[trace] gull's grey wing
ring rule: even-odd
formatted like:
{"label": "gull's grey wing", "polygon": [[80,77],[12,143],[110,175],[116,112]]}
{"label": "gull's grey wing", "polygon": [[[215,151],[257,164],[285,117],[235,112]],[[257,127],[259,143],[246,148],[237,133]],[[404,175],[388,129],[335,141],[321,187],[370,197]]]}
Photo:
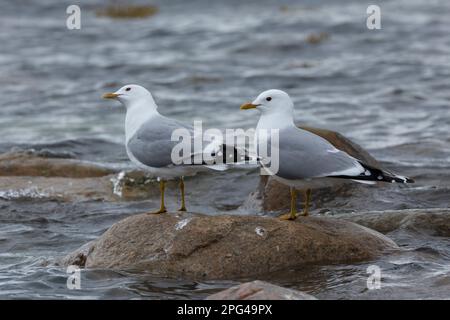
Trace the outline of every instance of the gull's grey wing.
{"label": "gull's grey wing", "polygon": [[127,148],[136,160],[145,165],[151,167],[158,168],[174,166],[171,156],[173,148],[181,141],[171,141],[173,131],[177,129],[187,129],[190,135],[190,143],[191,149],[189,153],[184,155],[180,155],[182,163],[177,165],[207,165],[212,169],[222,170],[227,167],[216,166],[220,164],[241,163],[248,158],[245,152],[238,150],[234,147],[229,147],[219,140],[209,140],[202,136],[202,150],[195,152],[194,131],[192,127],[176,120],[161,116],[157,116],[144,123],[127,143]]}
{"label": "gull's grey wing", "polygon": [[150,119],[141,126],[127,144],[127,148],[138,161],[147,166],[159,168],[173,165],[171,157],[171,153],[174,146],[180,142],[177,141],[171,141],[172,132],[177,129],[183,128],[188,130],[191,133],[193,128],[179,121],[161,116],[157,116]]}
{"label": "gull's grey wing", "polygon": [[[279,166],[277,176],[287,179],[305,179],[318,177],[335,176],[360,176],[365,170],[357,160],[346,153],[337,149],[326,140],[310,132],[294,127],[279,130],[279,145],[277,149],[274,143],[274,151],[278,150],[279,158]],[[268,150],[271,151],[271,143],[269,142]],[[272,162],[276,159],[272,155]]]}
{"label": "gull's grey wing", "polygon": [[322,177],[349,179],[357,181],[378,181],[404,183],[414,183],[413,179],[395,174],[385,170],[368,165],[359,160],[352,157],[343,151],[337,149],[330,143],[326,140],[308,131],[294,127],[285,129],[279,131],[279,148],[274,148],[279,154],[279,168],[276,175],[283,178],[292,180]]}

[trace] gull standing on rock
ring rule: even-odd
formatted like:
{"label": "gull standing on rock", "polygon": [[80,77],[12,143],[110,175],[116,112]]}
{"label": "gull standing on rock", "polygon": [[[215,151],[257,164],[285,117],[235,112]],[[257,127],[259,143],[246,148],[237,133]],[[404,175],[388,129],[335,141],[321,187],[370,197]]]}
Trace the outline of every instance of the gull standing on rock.
{"label": "gull standing on rock", "polygon": [[[384,170],[370,166],[338,149],[326,140],[308,131],[300,129],[295,125],[293,116],[294,106],[292,101],[288,94],[280,90],[273,89],[261,93],[253,102],[241,105],[240,109],[257,109],[261,114],[255,133],[255,143],[258,148],[258,157],[263,160],[264,155],[261,155],[259,146],[266,145],[266,150],[276,150],[274,154],[278,155],[278,159],[271,158],[269,162],[278,161],[276,173],[261,160],[262,167],[278,181],[290,187],[291,197],[291,208],[290,213],[281,216],[282,219],[294,220],[298,215],[296,208],[296,188],[301,188],[305,190],[305,200],[304,209],[301,215],[307,216],[311,193],[311,188],[326,186],[338,181],[354,181],[369,184],[374,184],[378,181],[382,182],[413,183],[412,179],[394,174]],[[260,134],[261,131],[278,130],[279,140],[271,145],[270,134]]]}
{"label": "gull standing on rock", "polygon": [[[160,207],[155,213],[163,213],[167,211],[165,206],[164,195],[166,180],[180,178],[179,186],[181,193],[181,206],[179,211],[186,211],[184,184],[184,176],[193,175],[199,171],[210,169],[221,171],[227,169],[226,165],[215,160],[223,159],[223,152],[226,148],[221,139],[209,139],[205,147],[199,151],[202,160],[207,155],[208,159],[215,158],[211,163],[216,163],[208,166],[203,160],[198,165],[194,162],[174,164],[172,160],[172,149],[179,143],[172,140],[172,133],[178,129],[184,129],[188,131],[193,139],[194,133],[192,127],[179,121],[163,116],[158,112],[156,104],[150,92],[141,86],[131,84],[123,87],[113,93],[104,93],[103,98],[117,100],[126,107],[125,133],[126,137],[126,150],[130,160],[140,168],[158,178],[161,192]],[[194,153],[182,156],[192,158],[197,155]]]}

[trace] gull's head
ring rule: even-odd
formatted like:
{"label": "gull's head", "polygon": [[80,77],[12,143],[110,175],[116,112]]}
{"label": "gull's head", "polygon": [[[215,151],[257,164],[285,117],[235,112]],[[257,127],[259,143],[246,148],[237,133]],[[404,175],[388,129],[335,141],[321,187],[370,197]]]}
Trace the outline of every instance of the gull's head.
{"label": "gull's head", "polygon": [[138,85],[133,84],[129,84],[122,87],[115,92],[111,93],[105,93],[102,97],[105,99],[112,99],[117,100],[123,104],[127,109],[134,104],[142,102],[154,103],[153,97],[149,91],[143,87]]}
{"label": "gull's head", "polygon": [[287,93],[283,91],[275,89],[271,89],[263,92],[252,102],[241,105],[240,109],[243,110],[251,109],[255,109],[259,110],[262,114],[283,113],[287,112],[292,113],[293,107],[293,103],[291,99]]}

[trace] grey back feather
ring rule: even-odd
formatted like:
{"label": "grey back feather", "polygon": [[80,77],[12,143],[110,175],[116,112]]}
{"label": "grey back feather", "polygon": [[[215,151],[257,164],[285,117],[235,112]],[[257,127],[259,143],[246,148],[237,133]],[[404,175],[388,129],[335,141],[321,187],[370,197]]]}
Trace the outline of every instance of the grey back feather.
{"label": "grey back feather", "polygon": [[[286,179],[304,179],[318,177],[323,177],[354,168],[357,170],[361,167],[356,160],[343,151],[336,151],[336,148],[326,140],[310,132],[294,127],[290,127],[279,131],[279,169],[276,175]],[[269,140],[268,150],[271,151],[271,145]]]}
{"label": "grey back feather", "polygon": [[174,119],[172,119],[159,115],[153,117],[142,125],[128,142],[127,147],[129,150],[138,161],[147,166],[159,168],[173,165],[171,157],[171,153],[174,146],[180,142],[176,141],[171,141],[172,132],[177,129],[182,128],[189,130],[192,134],[193,130],[192,127]]}

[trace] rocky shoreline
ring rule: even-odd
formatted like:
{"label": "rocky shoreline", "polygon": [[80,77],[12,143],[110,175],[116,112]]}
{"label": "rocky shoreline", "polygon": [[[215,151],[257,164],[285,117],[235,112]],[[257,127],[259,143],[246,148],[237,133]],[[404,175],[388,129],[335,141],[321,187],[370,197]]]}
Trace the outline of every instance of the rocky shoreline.
{"label": "rocky shoreline", "polygon": [[[287,188],[269,177],[261,177],[258,184],[236,213],[230,214],[225,210],[214,213],[200,214],[201,210],[187,213],[172,212],[159,215],[145,214],[145,209],[134,215],[123,213],[126,218],[114,224],[100,236],[63,257],[55,257],[59,266],[76,265],[87,269],[128,270],[172,279],[209,280],[254,280],[262,278],[266,275],[311,265],[319,266],[366,263],[403,252],[403,244],[397,245],[392,239],[399,233],[411,236],[450,237],[450,208],[389,210],[373,211],[365,209],[350,214],[332,210],[325,213],[316,211],[309,217],[301,217],[296,221],[282,221],[275,217],[287,208],[289,194]],[[158,198],[159,190],[155,180],[138,171],[127,171],[90,162],[67,158],[52,157],[38,152],[11,151],[0,155],[0,199],[11,201],[54,201],[58,203],[74,203],[92,201],[114,203],[124,203]],[[305,293],[257,281],[242,284],[211,296],[210,299],[314,299]],[[360,185],[345,185],[313,191],[313,201],[318,206],[336,197],[348,199],[358,192],[370,196],[372,190]],[[379,165],[376,160],[360,147],[342,136],[331,131],[309,128],[345,151],[373,165]],[[176,182],[169,182],[168,189],[176,189]],[[201,189],[195,194],[203,194]]]}

